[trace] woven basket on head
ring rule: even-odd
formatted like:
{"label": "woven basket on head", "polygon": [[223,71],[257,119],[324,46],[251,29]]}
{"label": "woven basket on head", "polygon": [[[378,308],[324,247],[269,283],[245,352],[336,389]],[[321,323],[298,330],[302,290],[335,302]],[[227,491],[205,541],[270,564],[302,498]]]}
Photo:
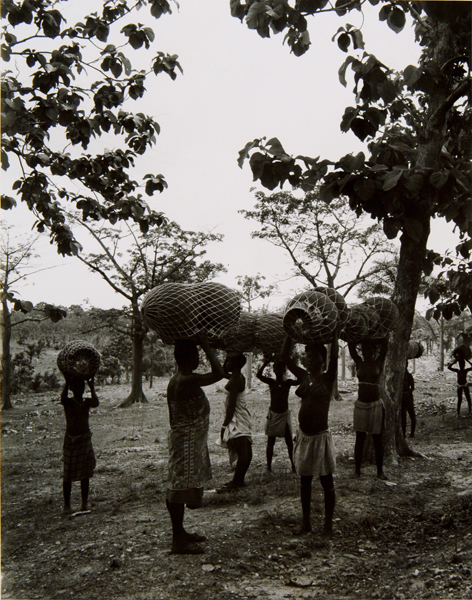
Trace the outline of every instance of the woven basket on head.
{"label": "woven basket on head", "polygon": [[424,351],[424,346],[420,343],[422,342],[414,341],[410,341],[408,346],[407,359],[414,359],[419,358],[423,355]]}
{"label": "woven basket on head", "polygon": [[174,283],[164,283],[152,289],[144,298],[141,306],[141,310],[145,323],[160,336],[162,340],[168,343],[180,339],[190,338],[199,333],[203,332],[212,337],[219,338],[223,337],[230,327],[237,324],[241,313],[240,295],[235,291],[222,284],[214,282],[205,282],[196,284]]}
{"label": "woven basket on head", "polygon": [[209,338],[211,346],[220,349],[233,353],[243,353],[250,352],[254,349],[255,341],[254,336],[256,315],[243,310],[237,323],[229,328],[223,337],[217,338]]}
{"label": "woven basket on head", "polygon": [[361,311],[357,309],[356,304],[349,309],[349,315],[348,319],[340,333],[340,338],[349,343],[358,343],[367,337],[369,332],[369,328],[365,317]]}
{"label": "woven basket on head", "polygon": [[333,334],[338,322],[338,311],[335,304],[326,294],[315,291],[308,291],[297,295],[288,303],[283,316],[283,325],[285,330],[294,341],[305,344],[316,343],[328,343],[331,341]]}
{"label": "woven basket on head", "polygon": [[342,325],[346,323],[349,317],[350,311],[348,306],[344,298],[338,291],[333,288],[329,287],[317,287],[313,290],[320,292],[325,293],[335,304],[338,311],[338,322]]}
{"label": "woven basket on head", "polygon": [[472,351],[470,347],[464,344],[458,346],[456,346],[452,352],[452,355],[454,359],[459,360],[468,360],[470,359],[472,355]]}
{"label": "woven basket on head", "polygon": [[264,354],[275,353],[280,353],[282,349],[283,344],[286,337],[286,333],[283,324],[283,315],[280,313],[265,313],[263,314],[257,315],[255,326],[255,347],[261,350]]}
{"label": "woven basket on head", "polygon": [[101,362],[101,356],[97,349],[91,344],[82,340],[68,342],[57,355],[57,365],[60,371],[64,374],[83,377],[86,379],[93,377],[99,369]]}
{"label": "woven basket on head", "polygon": [[374,297],[365,301],[365,304],[374,308],[379,316],[380,323],[375,337],[386,337],[393,328],[399,317],[399,312],[397,307],[394,302],[389,299],[381,297]]}

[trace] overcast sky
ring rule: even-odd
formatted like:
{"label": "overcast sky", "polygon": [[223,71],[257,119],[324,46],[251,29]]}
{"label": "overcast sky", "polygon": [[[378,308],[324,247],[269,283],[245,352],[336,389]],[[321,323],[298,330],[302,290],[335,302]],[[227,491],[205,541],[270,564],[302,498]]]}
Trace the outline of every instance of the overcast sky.
{"label": "overcast sky", "polygon": [[[362,150],[364,145],[351,133],[342,134],[339,125],[345,106],[354,105],[351,80],[346,90],[339,82],[337,71],[346,57],[331,39],[339,27],[347,22],[362,28],[367,51],[373,53],[385,64],[399,69],[416,62],[419,52],[411,30],[396,34],[377,19],[379,7],[367,5],[365,22],[357,10],[342,19],[332,14],[317,15],[309,24],[312,47],[304,56],[296,58],[283,43],[283,34],[265,40],[230,16],[229,2],[214,0],[199,2],[181,0],[179,9],[157,21],[150,18],[146,8],[128,22],[147,22],[156,32],[154,50],[177,55],[185,73],[172,82],[166,75],[149,76],[145,98],[130,109],[152,115],[162,127],[155,147],[147,153],[137,166],[136,177],[151,173],[163,173],[169,186],[165,192],[150,199],[151,208],[162,212],[186,229],[211,231],[224,234],[224,242],[209,248],[208,257],[225,264],[229,272],[218,280],[235,288],[237,275],[265,274],[267,284],[286,279],[291,273],[291,263],[282,251],[263,241],[250,239],[256,224],[246,220],[237,211],[252,208],[254,199],[252,175],[248,164],[241,170],[237,164],[238,152],[249,141],[262,136],[279,138],[288,153],[336,159],[345,154]],[[90,273],[77,259],[60,257],[46,237],[35,246],[40,256],[33,266],[54,268],[27,279],[17,290],[23,299],[66,305],[88,303],[102,308],[121,307],[125,302],[98,275]],[[30,231],[35,217],[20,205],[12,211],[2,211],[1,218],[15,226],[15,233],[25,237]],[[449,224],[435,222],[429,246],[441,251],[454,247],[458,241]],[[280,285],[280,296],[271,303],[282,305],[304,282],[292,280]],[[152,55],[126,50],[135,68],[146,68]],[[11,168],[7,174],[2,173],[4,193],[9,193],[8,184],[20,175]],[[88,0],[73,5],[84,10],[78,17],[96,9],[96,3]],[[82,242],[86,251],[88,242],[84,237]]]}

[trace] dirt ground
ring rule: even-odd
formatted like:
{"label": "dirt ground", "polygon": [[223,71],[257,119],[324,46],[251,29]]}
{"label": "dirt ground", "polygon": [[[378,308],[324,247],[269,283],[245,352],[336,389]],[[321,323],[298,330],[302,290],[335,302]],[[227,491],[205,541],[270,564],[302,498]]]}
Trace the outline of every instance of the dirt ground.
{"label": "dirt ground", "polygon": [[[212,409],[209,446],[214,475],[200,510],[186,511],[185,522],[187,529],[207,534],[206,553],[198,556],[170,555],[170,522],[165,507],[168,414],[165,397],[166,379],[155,381],[148,404],[118,410],[117,405],[127,393],[127,386],[108,386],[97,389],[101,402],[90,418],[97,464],[90,491],[90,514],[62,518],[61,450],[65,421],[58,393],[14,397],[15,408],[2,414],[2,597],[13,599],[75,599],[386,598],[472,598],[472,419],[463,405],[462,419],[455,415],[455,380],[452,373],[438,373],[425,362],[416,372],[417,434],[410,444],[426,458],[404,459],[385,468],[390,481],[376,479],[374,465],[365,465],[361,479],[352,479],[354,434],[351,427],[355,382],[340,383],[342,400],[332,403],[330,422],[337,450],[335,536],[327,542],[321,538],[322,514],[321,486],[314,485],[314,533],[300,538],[293,535],[301,516],[297,477],[291,473],[283,439],[276,441],[273,476],[266,474],[264,422],[268,404],[267,387],[256,381],[250,394],[255,422],[254,455],[245,490],[225,495],[215,493],[215,489],[231,478],[227,454],[214,443],[222,421],[223,395],[221,382],[207,389]],[[80,509],[79,484],[73,484],[73,508]],[[299,400],[291,397],[294,424]]]}

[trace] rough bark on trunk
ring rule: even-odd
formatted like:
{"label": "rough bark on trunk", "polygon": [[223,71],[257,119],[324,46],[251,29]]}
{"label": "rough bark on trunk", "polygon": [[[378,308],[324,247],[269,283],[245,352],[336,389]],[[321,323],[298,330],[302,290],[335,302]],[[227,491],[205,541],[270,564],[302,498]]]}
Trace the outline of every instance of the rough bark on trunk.
{"label": "rough bark on trunk", "polygon": [[14,408],[11,402],[11,314],[6,299],[2,301],[2,349],[1,396],[1,406],[2,410],[6,410]]}
{"label": "rough bark on trunk", "polygon": [[143,355],[144,339],[146,334],[139,309],[137,299],[133,304],[133,335],[132,364],[131,391],[128,397],[120,403],[119,407],[124,408],[128,407],[135,403],[147,403],[148,401],[143,390]]}
{"label": "rough bark on trunk", "polygon": [[402,433],[400,420],[401,398],[408,346],[414,317],[415,307],[422,271],[422,261],[418,257],[424,257],[430,228],[430,221],[428,215],[422,219],[423,233],[420,240],[415,240],[403,234],[402,238],[394,300],[399,310],[399,319],[389,344],[384,373],[384,384],[382,388],[384,392],[385,416],[384,446],[385,450],[385,457],[395,461],[397,453],[402,456],[413,454],[408,446]]}
{"label": "rough bark on trunk", "polygon": [[[384,438],[385,456],[395,461],[397,456],[406,456],[415,454],[409,447],[401,431],[400,416],[402,387],[409,339],[413,323],[415,303],[418,292],[430,229],[431,218],[435,212],[435,195],[431,197],[420,196],[409,209],[407,217],[415,220],[421,227],[417,232],[416,239],[404,232],[401,238],[401,248],[394,294],[394,300],[398,307],[400,316],[389,346],[384,373],[384,399],[386,410],[386,428]],[[415,171],[429,173],[431,169],[440,168],[442,147],[447,133],[446,121],[448,105],[447,100],[454,86],[454,80],[441,72],[441,85],[436,86],[434,93],[428,94],[428,109],[423,129],[418,134],[417,157],[415,163]],[[447,24],[436,22],[435,27],[436,42],[431,59],[435,65],[441,66],[454,59],[456,53],[454,32]]]}

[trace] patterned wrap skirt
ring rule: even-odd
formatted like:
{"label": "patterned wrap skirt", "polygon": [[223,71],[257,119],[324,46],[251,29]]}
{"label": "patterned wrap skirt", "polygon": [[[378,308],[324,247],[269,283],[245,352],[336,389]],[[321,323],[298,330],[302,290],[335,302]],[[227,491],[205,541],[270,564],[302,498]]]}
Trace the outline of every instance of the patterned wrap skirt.
{"label": "patterned wrap skirt", "polygon": [[294,449],[293,456],[296,472],[300,476],[323,476],[335,473],[336,465],[335,449],[330,430],[326,430],[314,435],[306,435],[298,428],[294,442]]}
{"label": "patterned wrap skirt", "polygon": [[212,478],[211,466],[207,444],[209,425],[209,414],[195,418],[190,422],[183,422],[173,425],[168,435],[169,462],[168,467],[167,500],[171,502],[187,504],[188,507],[197,507],[201,506],[204,484]]}
{"label": "patterned wrap skirt", "polygon": [[356,399],[354,406],[354,410],[353,427],[355,431],[364,432],[374,434],[380,434],[383,429],[385,408],[381,399],[375,402],[363,402]]}
{"label": "patterned wrap skirt", "polygon": [[63,480],[66,482],[80,481],[92,477],[96,463],[94,452],[91,439],[93,434],[90,432],[77,436],[73,436],[66,433],[64,438],[63,449]]}
{"label": "patterned wrap skirt", "polygon": [[291,412],[292,411],[288,410],[283,413],[277,413],[269,409],[267,416],[266,424],[265,429],[265,434],[270,437],[277,437],[284,438],[285,436],[286,427],[288,424],[290,435],[292,435]]}

